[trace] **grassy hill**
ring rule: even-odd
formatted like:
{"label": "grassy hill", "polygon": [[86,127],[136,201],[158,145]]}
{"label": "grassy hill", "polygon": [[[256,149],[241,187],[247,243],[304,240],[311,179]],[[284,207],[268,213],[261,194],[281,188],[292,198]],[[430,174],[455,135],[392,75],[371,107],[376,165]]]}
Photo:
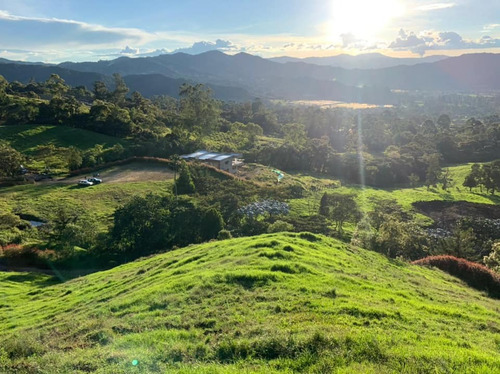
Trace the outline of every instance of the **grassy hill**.
{"label": "grassy hill", "polygon": [[46,145],[51,144],[57,147],[68,147],[73,146],[85,150],[93,147],[97,144],[101,144],[108,148],[120,142],[124,146],[127,142],[122,139],[117,138],[82,129],[61,126],[47,125],[12,125],[10,126],[0,126],[0,138],[9,142],[11,146],[21,152],[26,153],[32,152],[40,145]]}
{"label": "grassy hill", "polygon": [[84,175],[56,180],[51,182],[4,187],[0,189],[0,210],[4,212],[14,212],[21,215],[37,217],[40,221],[46,221],[57,207],[65,206],[89,212],[96,218],[102,230],[106,229],[111,222],[111,217],[116,208],[124,204],[133,196],[144,196],[149,193],[166,194],[172,190],[173,180],[173,173],[163,165],[136,162],[130,164],[112,167],[98,171],[104,183],[87,188],[78,188],[77,183]]}
{"label": "grassy hill", "polygon": [[[407,211],[413,214],[418,221],[425,224],[431,223],[432,219],[413,211],[413,203],[419,201],[432,201],[436,200],[447,201],[464,201],[483,204],[500,204],[500,196],[490,194],[477,188],[470,191],[462,185],[465,178],[470,171],[472,163],[449,167],[453,185],[447,190],[443,190],[441,186],[428,188],[426,186],[404,187],[386,189],[357,185],[344,185],[338,180],[319,174],[286,173],[280,185],[301,185],[304,190],[304,197],[290,200],[291,214],[298,215],[306,215],[313,214],[318,212],[320,200],[324,192],[334,192],[357,195],[356,201],[364,212],[374,209],[371,199],[393,199]],[[272,172],[272,168],[250,163],[243,170],[243,178],[262,185],[270,186],[276,184],[276,174]],[[354,228],[347,225],[348,231]]]}
{"label": "grassy hill", "polygon": [[68,127],[64,126],[42,125],[10,125],[8,126],[0,126],[0,139],[8,142],[14,148],[27,156],[25,165],[28,169],[42,171],[47,167],[51,168],[52,173],[68,173],[68,167],[67,154],[69,147],[75,147],[83,151],[89,150],[99,143],[105,148],[109,148],[119,143],[127,149],[130,141],[82,129]]}
{"label": "grassy hill", "polygon": [[442,272],[390,260],[378,254],[349,246],[336,240],[305,233],[299,234],[284,233],[214,242],[191,246],[58,284],[47,276],[19,273],[0,273],[0,371],[22,373],[151,373],[162,372],[201,373],[258,372],[262,373],[306,371],[312,372],[367,373],[498,373],[500,369],[500,301],[491,299]]}

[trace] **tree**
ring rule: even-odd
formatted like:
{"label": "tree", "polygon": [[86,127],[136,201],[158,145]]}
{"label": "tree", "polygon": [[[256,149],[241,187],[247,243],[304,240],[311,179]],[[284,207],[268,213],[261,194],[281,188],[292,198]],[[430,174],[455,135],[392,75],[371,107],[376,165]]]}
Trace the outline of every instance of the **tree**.
{"label": "tree", "polygon": [[5,143],[0,142],[0,175],[12,177],[16,175],[20,172],[21,166],[24,159],[23,155],[16,150]]}
{"label": "tree", "polygon": [[319,213],[331,219],[335,222],[335,228],[339,234],[343,234],[343,226],[344,222],[357,222],[361,216],[358,205],[355,200],[355,196],[350,194],[333,193],[324,195],[320,204],[320,209]]}
{"label": "tree", "polygon": [[442,189],[444,190],[448,190],[448,189],[453,182],[449,168],[446,168],[442,174],[441,177]]}
{"label": "tree", "polygon": [[51,76],[46,80],[45,84],[53,98],[56,97],[61,97],[63,96],[67,93],[70,88],[60,76],[56,74],[51,74]]}
{"label": "tree", "polygon": [[189,130],[199,134],[203,133],[207,134],[214,130],[218,125],[221,111],[219,102],[213,98],[211,89],[199,84],[195,86],[187,84],[183,84],[180,88],[179,94],[180,98],[180,113],[182,122],[182,126]]}
{"label": "tree", "polygon": [[450,129],[451,121],[450,117],[446,114],[441,114],[438,119],[437,122],[438,128],[439,128],[441,132],[446,131],[447,131]]}
{"label": "tree", "polygon": [[500,241],[496,241],[492,246],[491,252],[488,256],[484,256],[483,261],[485,265],[494,271],[495,271],[500,274]]}
{"label": "tree", "polygon": [[284,137],[285,143],[299,147],[303,146],[307,142],[307,137],[304,124],[296,123],[289,123],[282,126],[282,130]]}
{"label": "tree", "polygon": [[129,89],[120,74],[116,73],[113,74],[113,75],[115,87],[114,91],[111,94],[111,101],[117,105],[119,106],[123,106],[125,102],[126,96],[129,91]]}
{"label": "tree", "polygon": [[177,179],[174,183],[174,192],[178,194],[192,194],[195,190],[195,186],[193,182],[189,168],[186,162],[182,161],[180,165],[179,177]]}
{"label": "tree", "polygon": [[110,94],[108,89],[105,83],[101,81],[95,81],[94,83],[93,92],[96,100],[106,100],[109,98]]}
{"label": "tree", "polygon": [[429,189],[430,185],[435,185],[440,180],[442,172],[440,165],[440,156],[437,152],[432,154],[428,154],[424,156],[424,160],[427,164],[426,175],[426,180],[425,182]]}
{"label": "tree", "polygon": [[405,222],[390,218],[382,224],[376,234],[375,242],[377,251],[384,254],[390,258],[394,258],[398,256],[413,260],[424,257],[428,250],[428,241],[425,232],[419,227],[412,222]]}
{"label": "tree", "polygon": [[82,165],[83,160],[82,153],[80,150],[75,147],[70,147],[68,151],[67,157],[68,167],[71,170],[75,170],[79,169]]}
{"label": "tree", "polygon": [[474,188],[478,186],[478,182],[475,177],[471,174],[470,174],[466,176],[464,182],[463,181],[463,186],[469,188],[470,192],[472,191],[472,188]]}
{"label": "tree", "polygon": [[224,222],[220,212],[212,207],[211,209],[205,211],[201,219],[200,228],[200,234],[202,240],[207,240],[216,238],[218,234],[224,227]]}

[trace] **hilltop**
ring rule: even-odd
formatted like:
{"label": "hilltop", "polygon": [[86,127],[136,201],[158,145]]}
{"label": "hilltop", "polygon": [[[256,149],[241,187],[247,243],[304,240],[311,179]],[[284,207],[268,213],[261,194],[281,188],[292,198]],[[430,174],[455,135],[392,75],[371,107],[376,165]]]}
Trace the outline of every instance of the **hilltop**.
{"label": "hilltop", "polygon": [[494,373],[500,370],[500,348],[498,316],[500,301],[489,298],[445,273],[386,258],[376,253],[357,248],[327,237],[305,233],[282,233],[212,242],[191,246],[62,283],[43,275],[16,273],[0,273],[0,293],[3,302],[0,311],[0,370],[21,373],[87,372],[106,373],[193,372],[207,373],[234,372],[278,372],[293,371],[367,373],[466,372]]}

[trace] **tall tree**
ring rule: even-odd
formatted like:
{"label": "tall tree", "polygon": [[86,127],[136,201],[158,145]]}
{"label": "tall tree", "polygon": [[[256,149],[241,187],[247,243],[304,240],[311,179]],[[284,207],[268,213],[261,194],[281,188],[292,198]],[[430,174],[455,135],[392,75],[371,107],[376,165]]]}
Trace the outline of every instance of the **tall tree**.
{"label": "tall tree", "polygon": [[200,84],[195,85],[183,84],[180,88],[179,94],[180,98],[180,111],[182,123],[182,126],[191,131],[198,133],[209,133],[217,128],[221,112],[220,103],[212,97],[212,91],[208,88]]}
{"label": "tall tree", "polygon": [[355,196],[350,194],[333,193],[324,195],[320,204],[320,209],[319,213],[334,221],[336,230],[341,234],[343,233],[343,224],[346,222],[352,222],[356,223],[360,218],[361,216],[358,205],[355,200]]}
{"label": "tall tree", "polygon": [[192,179],[189,168],[186,162],[182,161],[180,165],[179,177],[177,179],[174,184],[174,192],[177,194],[192,194],[195,190],[195,186]]}
{"label": "tall tree", "polygon": [[123,106],[125,102],[127,94],[129,91],[129,89],[120,74],[116,73],[113,74],[115,88],[111,95],[111,101],[117,105],[119,106]]}

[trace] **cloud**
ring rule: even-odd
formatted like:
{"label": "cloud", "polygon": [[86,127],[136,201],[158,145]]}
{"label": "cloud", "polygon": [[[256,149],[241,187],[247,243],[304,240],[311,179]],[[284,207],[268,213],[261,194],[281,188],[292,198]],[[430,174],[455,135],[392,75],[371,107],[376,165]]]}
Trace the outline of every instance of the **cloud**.
{"label": "cloud", "polygon": [[483,32],[490,32],[498,28],[500,28],[500,24],[489,24],[484,26],[483,27]]}
{"label": "cloud", "polygon": [[350,33],[344,33],[339,36],[342,40],[342,46],[345,48],[349,48],[351,47],[358,48],[362,46],[364,47],[366,43],[364,40],[357,38],[354,34]]}
{"label": "cloud", "polygon": [[434,4],[430,4],[419,6],[415,9],[417,10],[422,11],[429,11],[445,9],[453,7],[457,4],[453,3],[432,3]]}
{"label": "cloud", "polygon": [[120,54],[127,55],[135,55],[139,54],[140,50],[136,48],[132,48],[127,45],[124,49],[120,51]]}
{"label": "cloud", "polygon": [[155,39],[157,36],[138,29],[128,28],[112,28],[71,20],[50,18],[25,17],[13,15],[5,11],[0,11],[0,34],[9,36],[0,39],[0,49],[13,49],[21,47],[27,49],[45,49],[56,48],[61,49],[65,48],[72,49],[76,48],[80,49],[112,47],[118,43],[129,44],[142,44]]}
{"label": "cloud", "polygon": [[425,31],[418,34],[401,29],[399,32],[399,36],[389,46],[390,49],[397,50],[408,50],[412,52],[424,55],[426,51],[433,50],[456,50],[477,49],[500,48],[500,39],[494,38],[490,36],[486,35],[477,40],[467,40],[462,38],[462,36],[455,32],[449,31],[445,32],[429,31]]}
{"label": "cloud", "polygon": [[231,42],[226,40],[217,39],[214,44],[214,42],[201,41],[193,43],[192,47],[182,48],[178,48],[171,53],[183,52],[189,54],[198,54],[210,51],[216,50],[226,52],[235,52],[241,49],[235,45]]}

